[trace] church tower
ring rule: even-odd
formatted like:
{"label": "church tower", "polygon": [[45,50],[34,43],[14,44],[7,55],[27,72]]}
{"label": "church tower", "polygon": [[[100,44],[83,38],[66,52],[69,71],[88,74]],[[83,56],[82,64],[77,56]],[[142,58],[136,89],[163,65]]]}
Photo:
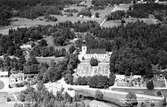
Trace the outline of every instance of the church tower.
{"label": "church tower", "polygon": [[85,55],[87,51],[86,41],[84,39],[82,46],[82,54]]}

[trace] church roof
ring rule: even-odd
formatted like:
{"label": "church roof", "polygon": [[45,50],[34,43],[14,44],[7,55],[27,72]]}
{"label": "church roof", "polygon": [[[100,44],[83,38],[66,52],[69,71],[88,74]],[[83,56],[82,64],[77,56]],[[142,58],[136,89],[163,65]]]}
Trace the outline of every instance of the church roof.
{"label": "church roof", "polygon": [[106,52],[106,50],[104,49],[89,49],[87,52],[87,54],[105,54]]}

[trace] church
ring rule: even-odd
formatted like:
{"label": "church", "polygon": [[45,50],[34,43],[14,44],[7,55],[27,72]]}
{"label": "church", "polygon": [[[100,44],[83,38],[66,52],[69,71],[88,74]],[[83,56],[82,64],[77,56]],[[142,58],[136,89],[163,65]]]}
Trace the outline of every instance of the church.
{"label": "church", "polygon": [[[78,65],[76,70],[75,71],[74,77],[85,77],[97,75],[109,76],[110,72],[110,67],[109,63],[110,61],[110,57],[112,53],[113,52],[108,52],[104,50],[106,49],[87,49],[86,42],[84,41],[82,46],[81,51],[78,56],[78,60],[79,59],[81,63],[79,64]],[[90,63],[91,58],[93,58],[97,59],[99,63],[98,64],[97,66],[91,66]]]}
{"label": "church", "polygon": [[112,54],[112,52],[108,52],[104,49],[87,49],[86,43],[84,39],[83,44],[81,50],[81,51],[78,56],[78,58],[80,61],[89,60],[92,58],[94,58],[101,62],[109,62],[111,54]]}

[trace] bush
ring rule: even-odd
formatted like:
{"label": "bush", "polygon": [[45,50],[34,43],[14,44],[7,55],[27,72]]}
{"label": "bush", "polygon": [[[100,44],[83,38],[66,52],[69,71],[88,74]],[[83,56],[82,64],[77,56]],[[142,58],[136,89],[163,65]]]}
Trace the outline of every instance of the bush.
{"label": "bush", "polygon": [[45,19],[47,19],[47,21],[52,21],[56,22],[58,19],[56,17],[48,15],[47,16],[46,14]]}
{"label": "bush", "polygon": [[64,78],[65,82],[68,84],[73,84],[73,78],[72,74],[68,73],[67,73]]}
{"label": "bush", "polygon": [[96,75],[96,76],[91,77],[89,81],[89,83],[88,83],[91,88],[108,88],[109,86],[109,81],[108,83],[109,80],[107,76]]}
{"label": "bush", "polygon": [[153,80],[149,80],[146,85],[147,89],[151,90],[155,89],[154,88]]}
{"label": "bush", "polygon": [[162,94],[160,90],[158,91],[157,92],[157,96],[162,96]]}
{"label": "bush", "polygon": [[71,55],[75,50],[75,46],[71,45],[73,46],[70,46],[69,50],[68,50]]}
{"label": "bush", "polygon": [[98,64],[98,60],[94,58],[91,58],[90,63],[91,66],[97,66]]}
{"label": "bush", "polygon": [[7,97],[7,102],[10,102],[11,100],[11,98]]}
{"label": "bush", "polygon": [[75,83],[77,85],[88,85],[89,78],[87,77],[81,77],[77,78],[77,79]]}
{"label": "bush", "polygon": [[163,106],[166,106],[167,104],[165,96],[162,103]]}
{"label": "bush", "polygon": [[97,18],[99,18],[99,13],[97,11],[95,14],[96,19]]}
{"label": "bush", "polygon": [[78,11],[77,9],[66,9],[68,10],[64,10],[64,12],[75,13],[79,12]]}
{"label": "bush", "polygon": [[97,90],[95,94],[95,98],[98,100],[103,100],[103,93],[101,91]]}
{"label": "bush", "polygon": [[137,99],[137,97],[135,93],[129,92],[126,96],[126,103],[128,107],[132,107],[138,104]]}
{"label": "bush", "polygon": [[111,72],[109,78],[109,85],[112,86],[114,85],[116,76],[115,75],[115,74]]}
{"label": "bush", "polygon": [[16,103],[15,102],[14,107],[23,107],[23,104],[20,104]]}
{"label": "bush", "polygon": [[155,107],[155,104],[153,102],[149,105],[152,107]]}
{"label": "bush", "polygon": [[24,83],[18,83],[17,82],[16,87],[24,87]]}

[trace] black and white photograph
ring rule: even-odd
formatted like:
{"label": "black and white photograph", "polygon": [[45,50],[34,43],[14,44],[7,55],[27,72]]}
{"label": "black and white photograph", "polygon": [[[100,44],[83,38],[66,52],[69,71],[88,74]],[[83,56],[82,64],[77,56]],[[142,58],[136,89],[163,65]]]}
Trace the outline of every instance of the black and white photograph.
{"label": "black and white photograph", "polygon": [[167,0],[0,0],[0,107],[167,107]]}

